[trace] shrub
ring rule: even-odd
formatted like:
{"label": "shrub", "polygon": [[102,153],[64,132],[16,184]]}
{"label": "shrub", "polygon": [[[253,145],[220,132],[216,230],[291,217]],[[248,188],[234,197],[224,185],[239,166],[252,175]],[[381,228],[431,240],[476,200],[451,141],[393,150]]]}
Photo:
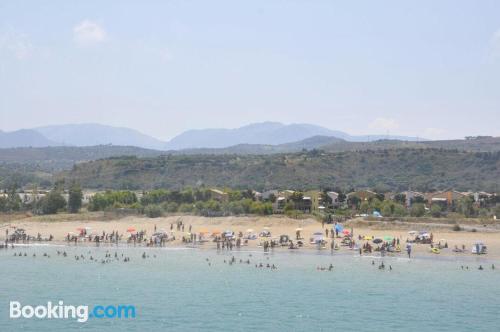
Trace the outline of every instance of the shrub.
{"label": "shrub", "polygon": [[452,229],[454,231],[461,231],[462,229],[459,224],[455,224]]}
{"label": "shrub", "polygon": [[145,209],[145,214],[150,218],[157,218],[162,216],[163,214],[163,209],[158,205],[147,205]]}

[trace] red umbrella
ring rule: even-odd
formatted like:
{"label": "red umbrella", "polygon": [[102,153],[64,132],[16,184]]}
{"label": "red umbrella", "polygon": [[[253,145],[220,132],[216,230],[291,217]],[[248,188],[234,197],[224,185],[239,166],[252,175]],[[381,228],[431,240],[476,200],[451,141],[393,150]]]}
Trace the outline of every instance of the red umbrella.
{"label": "red umbrella", "polygon": [[133,227],[129,227],[128,229],[127,227],[127,232],[134,233],[132,232],[136,232],[136,229]]}
{"label": "red umbrella", "polygon": [[344,229],[343,232],[343,234],[348,235],[350,234],[350,231],[346,229]]}

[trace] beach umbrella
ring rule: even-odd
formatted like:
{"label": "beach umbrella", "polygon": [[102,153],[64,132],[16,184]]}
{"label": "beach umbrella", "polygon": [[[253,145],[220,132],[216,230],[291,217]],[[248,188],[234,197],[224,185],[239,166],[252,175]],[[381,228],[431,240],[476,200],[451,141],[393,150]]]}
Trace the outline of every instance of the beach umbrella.
{"label": "beach umbrella", "polygon": [[322,236],[323,234],[323,232],[316,232],[312,234],[315,236]]}
{"label": "beach umbrella", "polygon": [[133,227],[128,227],[126,231],[130,233],[136,232],[136,229]]}
{"label": "beach umbrella", "polygon": [[304,229],[301,228],[297,228],[294,230],[298,231],[302,231]]}
{"label": "beach umbrella", "polygon": [[371,236],[364,236],[364,238],[362,239],[367,240],[371,240],[374,238]]}
{"label": "beach umbrella", "polygon": [[346,229],[345,228],[342,232],[343,234],[348,235],[350,234],[350,231]]}
{"label": "beach umbrella", "polygon": [[387,241],[392,241],[394,238],[391,236],[386,235],[385,237],[384,235],[384,240]]}
{"label": "beach umbrella", "polygon": [[378,244],[383,242],[383,240],[379,238],[375,238],[373,241],[373,243]]}
{"label": "beach umbrella", "polygon": [[344,231],[343,230],[343,226],[339,224],[338,223],[335,227],[335,231],[340,232]]}

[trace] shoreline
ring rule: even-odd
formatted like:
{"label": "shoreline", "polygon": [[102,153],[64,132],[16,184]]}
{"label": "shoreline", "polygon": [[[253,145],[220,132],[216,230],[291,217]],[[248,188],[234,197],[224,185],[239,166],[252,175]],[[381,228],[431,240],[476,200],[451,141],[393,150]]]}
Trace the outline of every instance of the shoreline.
{"label": "shoreline", "polygon": [[[325,235],[326,229],[332,230],[332,224],[323,224],[311,218],[297,220],[281,216],[262,217],[256,216],[222,217],[213,218],[181,215],[150,219],[146,217],[132,216],[106,220],[90,220],[86,214],[79,220],[78,215],[72,215],[67,220],[65,215],[58,215],[53,218],[44,217],[42,221],[37,218],[21,218],[6,222],[0,222],[0,242],[4,244],[6,228],[11,235],[16,228],[24,228],[27,234],[35,236],[40,233],[43,238],[54,235],[53,242],[30,240],[29,245],[41,245],[74,246],[73,242],[69,243],[64,239],[68,233],[76,233],[78,228],[87,227],[93,235],[101,235],[103,231],[108,234],[116,230],[122,237],[117,247],[135,247],[125,242],[129,234],[126,229],[131,226],[139,232],[143,230],[148,238],[154,233],[155,228],[175,236],[175,241],[167,242],[163,247],[157,246],[147,247],[143,242],[135,244],[137,248],[179,248],[209,250],[216,250],[216,243],[211,241],[194,245],[182,242],[181,238],[187,234],[190,226],[194,235],[202,231],[209,233],[216,231],[221,232],[228,230],[245,233],[250,229],[257,235],[265,228],[271,232],[272,237],[249,240],[247,245],[233,251],[247,249],[257,251],[264,251],[259,242],[286,235],[295,242],[296,229],[301,227],[304,246],[294,251],[280,246],[273,248],[274,252],[292,251],[307,252],[330,252],[331,237],[323,237],[327,242],[325,249],[318,249],[317,245],[309,243],[309,237],[316,232],[321,232]],[[470,258],[479,257],[471,253],[471,246],[477,241],[483,241],[488,247],[488,253],[480,256],[489,259],[500,259],[500,233],[492,228],[478,228],[476,232],[466,231],[455,232],[438,224],[419,224],[420,228],[413,223],[378,221],[369,221],[356,219],[344,223],[345,229],[353,229],[355,242],[360,245],[370,241],[358,240],[358,235],[378,237],[390,236],[400,240],[402,252],[393,254],[397,257],[407,257],[405,249],[406,240],[412,237],[407,233],[411,230],[418,231],[425,230],[434,234],[434,242],[442,241],[448,243],[448,249],[442,249],[439,254],[430,253],[430,245],[419,244],[413,245],[412,256]],[[96,242],[78,241],[77,247],[97,247]],[[341,246],[339,250],[334,250],[334,255],[358,251]],[[454,246],[460,247],[466,245],[465,253],[452,253]],[[181,220],[185,226],[184,232],[176,229],[176,222]],[[100,247],[116,247],[115,243],[99,242]],[[376,251],[362,255],[380,255]],[[336,238],[334,242],[340,244],[341,238]],[[386,257],[393,256],[387,253]]]}

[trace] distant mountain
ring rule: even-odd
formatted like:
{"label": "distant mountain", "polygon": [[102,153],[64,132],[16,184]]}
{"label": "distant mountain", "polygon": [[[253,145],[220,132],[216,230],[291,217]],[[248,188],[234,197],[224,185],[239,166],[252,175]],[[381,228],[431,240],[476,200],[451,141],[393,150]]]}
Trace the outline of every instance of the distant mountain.
{"label": "distant mountain", "polygon": [[87,146],[104,145],[108,144],[124,146],[133,146],[152,149],[162,149],[166,143],[150,136],[141,133],[133,129],[96,124],[88,123],[90,124],[78,124],[58,125],[33,128],[38,132],[50,140],[58,143],[62,146]]}
{"label": "distant mountain", "polygon": [[[269,153],[315,148],[323,143],[317,141],[319,137],[332,143],[344,141],[353,142],[368,142],[385,139],[408,141],[415,141],[420,140],[413,137],[376,135],[370,136],[355,136],[342,132],[311,124],[284,124],[276,122],[263,122],[248,125],[234,129],[210,129],[188,130],[175,137],[170,142],[165,142],[132,129],[91,123],[46,126],[6,133],[0,131],[0,148],[60,146],[74,146],[79,147],[103,145],[132,146],[148,149],[177,151],[197,149],[218,149],[232,147],[236,151],[241,147],[251,151]],[[290,143],[292,146],[282,146],[278,148],[271,147]],[[304,144],[302,148],[298,148],[300,144]],[[246,147],[242,145],[251,145]]]}
{"label": "distant mountain", "polygon": [[200,148],[176,150],[167,151],[172,154],[212,154],[216,155],[225,154],[242,154],[244,155],[249,154],[260,155],[280,153],[289,153],[298,152],[304,150],[320,149],[321,148],[342,143],[349,143],[337,137],[323,136],[314,136],[296,142],[286,143],[276,145],[262,144],[240,144],[223,148]]}
{"label": "distant mountain", "polygon": [[43,135],[34,130],[30,129],[22,129],[16,131],[10,132],[6,132],[0,131],[0,148],[21,147],[45,147],[57,145],[57,143],[48,139]]}
{"label": "distant mountain", "polygon": [[175,150],[205,148],[223,148],[243,144],[277,145],[296,142],[316,136],[335,137],[344,140],[356,142],[369,141],[387,138],[414,141],[419,139],[412,137],[399,137],[375,135],[373,136],[353,136],[343,132],[331,130],[327,128],[315,125],[307,124],[291,124],[287,125],[275,122],[264,122],[249,125],[234,129],[210,129],[188,130],[170,140],[166,145],[166,150]]}

